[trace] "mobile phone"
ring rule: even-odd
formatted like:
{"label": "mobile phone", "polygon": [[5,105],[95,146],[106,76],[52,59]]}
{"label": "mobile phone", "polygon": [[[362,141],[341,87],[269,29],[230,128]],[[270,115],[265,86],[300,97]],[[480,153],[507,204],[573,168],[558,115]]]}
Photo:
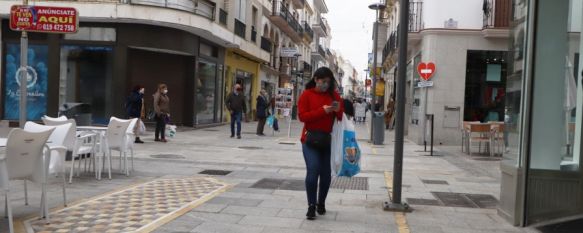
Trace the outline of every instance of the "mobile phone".
{"label": "mobile phone", "polygon": [[335,108],[338,108],[339,106],[339,102],[337,101],[333,101],[331,106]]}

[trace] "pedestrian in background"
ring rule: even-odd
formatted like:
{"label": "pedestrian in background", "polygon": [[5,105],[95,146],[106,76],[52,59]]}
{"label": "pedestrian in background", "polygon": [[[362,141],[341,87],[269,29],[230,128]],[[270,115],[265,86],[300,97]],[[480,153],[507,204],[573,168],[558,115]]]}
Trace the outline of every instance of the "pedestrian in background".
{"label": "pedestrian in background", "polygon": [[387,105],[387,111],[385,115],[385,119],[386,129],[392,129],[392,125],[393,119],[394,109],[395,105],[393,97],[390,97],[389,101]]}
{"label": "pedestrian in background", "polygon": [[154,106],[156,126],[155,133],[155,141],[167,142],[165,132],[166,128],[166,124],[170,121],[170,100],[167,94],[168,93],[168,89],[166,84],[159,84],[157,92],[153,95],[154,101]]}
{"label": "pedestrian in background", "polygon": [[353,119],[355,115],[355,110],[351,100],[347,98],[344,98],[343,100],[344,112],[348,118],[347,120]]}
{"label": "pedestrian in background", "polygon": [[367,107],[365,103],[364,103],[360,100],[358,100],[356,105],[355,106],[355,116],[357,120],[357,122],[365,122],[366,114],[366,107]]}
{"label": "pedestrian in background", "polygon": [[331,134],[335,118],[341,122],[343,114],[342,100],[336,91],[337,83],[331,70],[326,67],[321,67],[314,72],[314,77],[306,86],[305,90],[300,97],[298,104],[299,120],[305,124],[301,135],[302,149],[307,171],[305,182],[308,204],[308,211],[306,215],[308,220],[314,220],[316,217],[316,212],[323,216],[326,212],[325,203],[330,186],[331,180]]}
{"label": "pedestrian in background", "polygon": [[137,118],[137,121],[135,125],[134,132],[136,136],[135,143],[145,143],[139,138],[140,128],[142,124],[142,120],[145,116],[145,111],[143,97],[145,92],[145,88],[140,85],[136,85],[132,90],[127,100],[126,105],[126,111],[129,118]]}
{"label": "pedestrian in background", "polygon": [[256,116],[258,119],[257,132],[256,132],[258,136],[265,136],[264,132],[264,128],[266,121],[266,120],[269,115],[269,104],[268,100],[267,93],[265,90],[261,90],[259,95],[256,100]]}
{"label": "pedestrian in background", "polygon": [[235,134],[235,123],[237,127],[237,139],[241,139],[241,123],[243,116],[243,114],[247,111],[246,107],[245,98],[243,94],[243,90],[240,84],[236,84],[234,88],[233,92],[228,95],[225,102],[226,106],[230,113],[231,119],[231,138],[234,138]]}

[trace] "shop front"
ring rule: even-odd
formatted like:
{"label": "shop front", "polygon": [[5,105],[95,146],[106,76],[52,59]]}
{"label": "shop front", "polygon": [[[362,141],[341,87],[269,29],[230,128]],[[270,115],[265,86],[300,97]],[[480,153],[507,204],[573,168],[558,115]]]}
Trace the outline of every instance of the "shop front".
{"label": "shop front", "polygon": [[[220,96],[222,77],[223,49],[191,33],[170,28],[137,24],[91,23],[81,23],[79,33],[65,35],[30,33],[29,61],[32,61],[29,71],[34,77],[29,86],[28,120],[39,120],[44,115],[56,116],[65,105],[72,107],[71,103],[82,103],[88,105],[93,124],[107,124],[111,116],[126,118],[124,106],[131,89],[138,85],[145,87],[146,93],[144,98],[146,111],[153,109],[153,94],[161,82],[167,84],[171,101],[172,124],[192,126],[219,122],[221,113],[216,96]],[[8,20],[3,20],[2,25],[3,68],[2,97],[2,105],[3,119],[16,121],[18,117],[18,84],[15,78],[20,58],[19,34],[8,29]]]}
{"label": "shop front", "polygon": [[583,171],[581,167],[583,120],[583,89],[581,83],[581,55],[583,41],[580,35],[583,28],[583,4],[581,0],[552,1],[548,0],[515,0],[513,7],[512,49],[508,65],[507,92],[505,111],[506,128],[505,133],[507,147],[501,167],[502,173],[499,214],[512,223],[519,226],[542,225],[583,217]]}
{"label": "shop front", "polygon": [[[247,106],[246,119],[251,120],[255,118],[256,98],[258,96],[261,86],[259,75],[260,73],[260,63],[253,59],[234,50],[227,50],[225,61],[226,69],[224,96],[224,98],[233,91],[235,84],[241,85]],[[229,115],[225,113],[224,117],[225,121],[231,120]],[[225,112],[227,110],[223,102],[222,106]]]}

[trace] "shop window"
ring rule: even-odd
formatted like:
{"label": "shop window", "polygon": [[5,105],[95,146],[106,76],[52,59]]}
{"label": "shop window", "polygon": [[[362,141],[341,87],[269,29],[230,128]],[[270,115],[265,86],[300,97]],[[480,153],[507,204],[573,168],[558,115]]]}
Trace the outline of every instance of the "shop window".
{"label": "shop window", "polygon": [[71,40],[92,41],[97,41],[116,42],[116,32],[115,28],[111,28],[89,27],[80,27],[77,33],[73,34],[65,34],[64,37],[67,40]]}
{"label": "shop window", "polygon": [[[26,69],[29,79],[27,84],[27,120],[39,120],[46,114],[47,104],[48,60],[48,46],[44,45],[29,45],[28,52],[28,68]],[[7,43],[5,56],[4,97],[4,119],[11,120],[15,120],[19,119],[20,93],[20,83],[19,79],[20,73],[20,44],[12,43]]]}
{"label": "shop window", "polygon": [[218,102],[216,97],[217,87],[217,64],[202,60],[198,62],[198,70],[197,68],[198,76],[196,79],[196,103],[195,108],[196,124],[206,124],[215,122],[218,106]]}
{"label": "shop window", "polygon": [[467,56],[467,64],[465,96],[464,121],[478,121],[483,122],[496,121],[503,122],[505,114],[504,111],[505,105],[507,65],[507,52],[497,51],[468,51]]}
{"label": "shop window", "polygon": [[59,98],[59,102],[60,106],[65,103],[85,103],[90,105],[93,122],[100,124],[107,124],[109,117],[113,115],[114,110],[119,109],[123,100],[112,99],[113,63],[113,48],[108,46],[88,46],[66,45],[61,47]]}

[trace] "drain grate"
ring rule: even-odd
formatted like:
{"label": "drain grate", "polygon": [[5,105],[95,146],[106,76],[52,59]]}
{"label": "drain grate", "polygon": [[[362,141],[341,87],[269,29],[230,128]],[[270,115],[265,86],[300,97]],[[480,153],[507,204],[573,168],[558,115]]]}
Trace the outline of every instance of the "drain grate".
{"label": "drain grate", "polygon": [[220,176],[224,176],[229,174],[233,171],[223,170],[204,170],[200,172],[199,173],[199,174],[212,175]]}
{"label": "drain grate", "polygon": [[296,145],[296,143],[294,142],[279,142],[279,144],[286,145]]}
{"label": "drain grate", "polygon": [[221,130],[216,129],[205,129],[202,131],[213,132],[217,132]]}
{"label": "drain grate", "polygon": [[500,157],[499,157],[472,157],[473,160],[482,161],[500,161],[504,159]]}
{"label": "drain grate", "polygon": [[242,146],[238,147],[239,149],[250,150],[259,150],[264,148],[262,147],[246,146]]}
{"label": "drain grate", "polygon": [[334,189],[338,189],[359,190],[369,190],[368,179],[367,177],[353,177],[349,178],[345,177],[336,177],[332,179],[331,188]]}
{"label": "drain grate", "polygon": [[414,198],[407,198],[407,203],[410,205],[427,205],[436,206],[440,206],[441,204],[438,200],[432,199]]}
{"label": "drain grate", "polygon": [[424,179],[420,180],[425,184],[430,184],[445,185],[449,185],[449,183],[447,181],[443,180],[422,180]]}
{"label": "drain grate", "polygon": [[160,159],[185,159],[185,157],[181,155],[171,154],[159,154],[155,155],[151,155],[150,157]]}
{"label": "drain grate", "polygon": [[440,192],[431,192],[435,197],[442,202],[444,206],[451,207],[479,208],[490,209],[494,209],[498,204],[498,200],[491,195],[481,194],[466,194],[462,193]]}
{"label": "drain grate", "polygon": [[[305,191],[305,180],[285,179],[264,178],[251,185],[250,188],[265,189],[277,189],[282,190],[301,191]],[[368,190],[368,178],[364,177],[354,177],[350,178],[342,177],[337,178],[333,178],[330,188],[335,189],[358,190]]]}

